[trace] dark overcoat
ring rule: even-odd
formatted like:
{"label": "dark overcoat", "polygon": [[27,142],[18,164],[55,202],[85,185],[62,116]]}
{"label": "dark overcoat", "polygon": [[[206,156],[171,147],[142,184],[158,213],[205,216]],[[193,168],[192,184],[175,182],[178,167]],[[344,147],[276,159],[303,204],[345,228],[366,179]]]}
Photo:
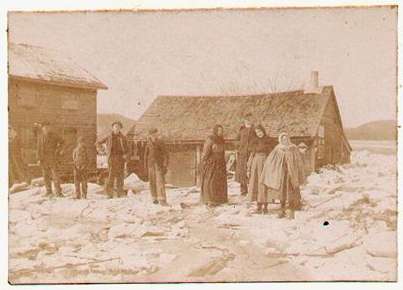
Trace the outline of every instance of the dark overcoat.
{"label": "dark overcoat", "polygon": [[201,170],[201,202],[205,204],[217,204],[226,203],[228,200],[226,166],[224,141],[216,136],[209,136],[204,145],[202,157]]}
{"label": "dark overcoat", "polygon": [[144,151],[144,167],[147,173],[150,166],[156,165],[166,173],[166,172],[168,165],[169,159],[169,155],[164,142],[160,139],[153,141],[150,139],[148,139]]}
{"label": "dark overcoat", "polygon": [[[114,133],[109,134],[109,135],[97,142],[97,145],[102,144],[106,144],[106,147],[107,159],[109,163],[111,155],[112,149],[112,134]],[[128,148],[127,139],[120,131],[117,135],[118,140],[118,144],[122,147],[121,148],[122,155],[126,155],[128,152]]]}
{"label": "dark overcoat", "polygon": [[55,133],[50,131],[47,135],[43,134],[38,138],[38,144],[37,148],[38,158],[41,163],[46,162],[55,163],[58,161],[60,153],[61,150],[64,142],[62,138]]}
{"label": "dark overcoat", "polygon": [[16,181],[24,181],[28,182],[29,180],[28,173],[28,169],[23,160],[22,156],[20,139],[18,135],[13,138],[14,139],[9,139],[9,181],[10,185]]}
{"label": "dark overcoat", "polygon": [[255,137],[254,127],[252,126],[248,128],[243,125],[240,129],[237,137],[238,141],[238,150],[236,167],[235,178],[236,181],[242,184],[248,184],[247,171],[247,164],[252,148],[252,144]]}
{"label": "dark overcoat", "polygon": [[73,151],[73,162],[75,167],[80,169],[85,168],[89,165],[88,164],[89,161],[87,149],[85,145],[78,145]]}

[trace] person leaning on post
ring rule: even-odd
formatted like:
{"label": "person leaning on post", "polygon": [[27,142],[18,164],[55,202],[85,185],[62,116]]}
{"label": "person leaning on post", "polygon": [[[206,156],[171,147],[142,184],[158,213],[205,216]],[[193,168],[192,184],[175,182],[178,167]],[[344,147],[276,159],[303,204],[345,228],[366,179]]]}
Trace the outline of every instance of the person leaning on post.
{"label": "person leaning on post", "polygon": [[105,187],[108,198],[114,198],[114,185],[116,181],[116,193],[117,197],[121,197],[125,195],[124,188],[123,190],[126,158],[128,153],[128,148],[127,141],[126,137],[122,133],[123,126],[120,121],[116,121],[112,123],[112,132],[107,136],[100,141],[96,142],[96,146],[100,146],[102,144],[106,144],[106,149],[108,164],[108,176]]}

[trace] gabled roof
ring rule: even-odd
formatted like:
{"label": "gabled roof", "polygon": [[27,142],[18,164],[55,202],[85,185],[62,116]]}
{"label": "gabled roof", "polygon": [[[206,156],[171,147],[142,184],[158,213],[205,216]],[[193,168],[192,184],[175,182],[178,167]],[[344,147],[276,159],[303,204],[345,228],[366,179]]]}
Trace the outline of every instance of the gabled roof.
{"label": "gabled roof", "polygon": [[9,76],[11,77],[35,81],[44,81],[58,85],[98,89],[107,89],[107,86],[83,68],[78,65],[69,57],[57,51],[36,46],[33,46],[25,44],[15,44],[11,43],[8,50],[9,54],[8,58],[9,62]]}
{"label": "gabled roof", "polygon": [[270,94],[235,96],[158,96],[137,123],[135,129],[128,133],[136,139],[144,139],[149,128],[157,127],[168,142],[195,142],[202,141],[212,133],[212,129],[215,124],[221,124],[224,128],[224,136],[227,141],[236,139],[244,113],[251,112],[253,122],[262,124],[266,128],[268,135],[277,136],[283,131],[287,132],[293,137],[300,137],[315,136],[329,99],[334,95],[333,87],[324,87],[317,93],[306,93],[302,90]]}

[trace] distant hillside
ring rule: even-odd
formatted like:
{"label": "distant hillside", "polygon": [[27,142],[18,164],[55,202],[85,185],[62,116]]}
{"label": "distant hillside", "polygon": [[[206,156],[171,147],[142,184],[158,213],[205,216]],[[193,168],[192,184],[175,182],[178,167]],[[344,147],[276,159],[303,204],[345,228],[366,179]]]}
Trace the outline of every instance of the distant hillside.
{"label": "distant hillside", "polygon": [[383,120],[381,121],[375,121],[367,123],[355,128],[346,128],[345,130],[347,138],[351,140],[392,140],[396,139],[396,130],[397,122],[393,120]]}
{"label": "distant hillside", "polygon": [[98,114],[97,117],[97,132],[98,136],[103,136],[107,134],[107,133],[111,131],[111,126],[112,122],[116,121],[120,121],[123,125],[123,132],[126,133],[135,124],[135,120],[131,119],[119,114]]}

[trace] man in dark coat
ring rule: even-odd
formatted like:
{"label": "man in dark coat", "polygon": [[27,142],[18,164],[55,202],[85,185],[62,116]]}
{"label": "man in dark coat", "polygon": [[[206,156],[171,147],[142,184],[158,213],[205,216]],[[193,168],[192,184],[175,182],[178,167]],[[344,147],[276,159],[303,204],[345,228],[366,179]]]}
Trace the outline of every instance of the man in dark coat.
{"label": "man in dark coat", "polygon": [[9,129],[9,134],[8,138],[9,142],[9,187],[12,187],[13,184],[19,182],[25,182],[28,184],[30,183],[30,179],[28,169],[22,158],[21,145],[20,139],[15,129],[10,126]]}
{"label": "man in dark coat", "polygon": [[106,183],[106,192],[109,198],[113,198],[113,188],[116,180],[117,196],[118,197],[124,196],[124,192],[123,188],[124,182],[124,174],[125,168],[126,156],[128,152],[128,146],[126,137],[121,133],[123,126],[121,122],[117,121],[112,123],[112,133],[101,140],[96,145],[106,144],[106,149],[108,164],[108,177]]}
{"label": "man in dark coat", "polygon": [[247,183],[248,185],[247,168],[247,164],[251,150],[252,141],[255,137],[254,129],[253,125],[251,121],[252,114],[248,113],[244,115],[243,124],[240,129],[237,137],[238,141],[238,150],[235,176],[235,180],[240,184],[240,190],[242,195],[246,195],[248,192]]}
{"label": "man in dark coat", "polygon": [[42,131],[41,135],[38,139],[38,157],[40,165],[42,169],[43,176],[46,189],[46,195],[51,197],[52,193],[52,187],[51,180],[53,180],[55,188],[55,194],[59,197],[63,197],[60,183],[60,179],[58,171],[58,164],[60,156],[62,153],[63,142],[64,143],[63,139],[51,130],[50,122],[44,122],[41,127]]}
{"label": "man in dark coat", "polygon": [[144,156],[145,168],[148,173],[148,177],[150,185],[150,190],[154,204],[159,204],[163,206],[167,205],[166,199],[165,182],[165,175],[167,172],[168,166],[169,156],[164,143],[158,136],[158,130],[155,128],[149,130],[149,135],[145,149]]}

